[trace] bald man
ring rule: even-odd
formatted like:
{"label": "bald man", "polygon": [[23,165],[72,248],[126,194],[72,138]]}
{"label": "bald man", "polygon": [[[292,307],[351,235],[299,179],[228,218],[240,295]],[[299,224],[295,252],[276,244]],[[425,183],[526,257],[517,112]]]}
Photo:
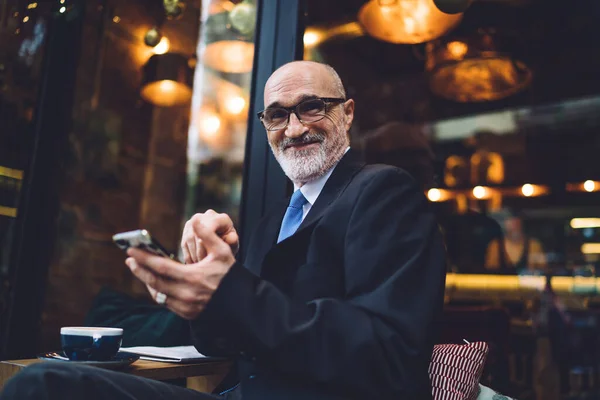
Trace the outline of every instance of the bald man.
{"label": "bald man", "polygon": [[[265,128],[274,155],[294,186],[294,194],[264,216],[251,238],[245,260],[235,260],[239,238],[229,216],[211,211],[195,215],[186,225],[181,242],[187,265],[130,248],[126,263],[136,277],[146,284],[153,298],[190,322],[198,351],[207,355],[232,357],[237,367],[228,381],[233,384],[220,396],[244,399],[364,399],[425,400],[432,397],[428,371],[433,345],[433,322],[442,307],[445,278],[445,256],[441,237],[433,214],[416,182],[402,169],[380,165],[365,166],[350,149],[348,132],[354,117],[354,100],[347,99],[339,75],[329,66],[305,61],[289,63],[273,73],[264,90],[265,109],[257,114]],[[28,368],[7,385],[5,397],[31,398],[160,399],[201,399],[214,397],[114,372],[71,367],[68,363]]]}

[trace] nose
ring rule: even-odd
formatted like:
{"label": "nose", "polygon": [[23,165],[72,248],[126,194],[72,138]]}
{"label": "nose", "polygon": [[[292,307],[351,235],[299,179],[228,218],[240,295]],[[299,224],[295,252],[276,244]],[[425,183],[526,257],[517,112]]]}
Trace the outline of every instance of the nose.
{"label": "nose", "polygon": [[294,138],[302,136],[304,133],[308,131],[308,128],[300,122],[295,113],[291,113],[290,115],[288,124],[285,131],[285,134],[287,137]]}

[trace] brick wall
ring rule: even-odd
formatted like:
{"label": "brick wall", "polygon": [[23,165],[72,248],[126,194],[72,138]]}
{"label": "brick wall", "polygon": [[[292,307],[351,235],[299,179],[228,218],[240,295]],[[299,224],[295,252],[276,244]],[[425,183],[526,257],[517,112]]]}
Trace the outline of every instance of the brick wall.
{"label": "brick wall", "polygon": [[[57,243],[48,276],[45,304],[42,318],[41,345],[44,350],[59,348],[59,331],[61,326],[82,324],[94,297],[104,285],[137,296],[145,295],[145,289],[131,274],[124,264],[125,254],[111,243],[113,233],[144,227],[154,233],[165,246],[175,249],[180,235],[185,187],[185,157],[189,108],[154,109],[139,99],[139,87],[141,79],[140,51],[146,50],[138,35],[153,24],[152,17],[146,14],[142,1],[131,1],[120,11],[121,24],[117,25],[94,4],[87,7],[78,72],[69,152],[64,155],[64,181],[61,188],[61,207],[56,229]],[[100,28],[105,17],[105,29]]]}

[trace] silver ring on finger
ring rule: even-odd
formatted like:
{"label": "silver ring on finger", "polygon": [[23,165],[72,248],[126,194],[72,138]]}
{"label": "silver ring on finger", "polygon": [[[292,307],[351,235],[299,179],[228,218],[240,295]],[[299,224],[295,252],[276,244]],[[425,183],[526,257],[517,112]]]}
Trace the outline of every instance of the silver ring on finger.
{"label": "silver ring on finger", "polygon": [[155,299],[156,303],[160,305],[164,305],[165,304],[167,299],[167,295],[161,292],[157,292]]}

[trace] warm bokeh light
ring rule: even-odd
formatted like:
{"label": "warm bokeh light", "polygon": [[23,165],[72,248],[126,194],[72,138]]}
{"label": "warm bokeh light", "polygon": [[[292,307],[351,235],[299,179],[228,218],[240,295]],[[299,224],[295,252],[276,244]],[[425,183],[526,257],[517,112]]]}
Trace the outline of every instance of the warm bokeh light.
{"label": "warm bokeh light", "polygon": [[474,197],[478,199],[482,199],[486,197],[488,194],[488,189],[485,187],[481,186],[477,186],[475,187],[474,187],[472,192]]}
{"label": "warm bokeh light", "polygon": [[234,96],[226,98],[224,105],[226,112],[233,115],[238,115],[243,112],[246,106],[246,101],[243,97],[239,96]]}
{"label": "warm bokeh light", "polygon": [[[24,23],[28,22],[30,18],[28,17],[30,16],[25,16],[22,21]],[[64,7],[61,8],[61,9],[62,10]],[[65,11],[60,11],[63,12]]]}
{"label": "warm bokeh light", "polygon": [[204,61],[205,65],[218,71],[229,73],[246,73],[252,70],[254,55],[254,44],[250,42],[246,42],[237,40],[222,40],[207,45],[204,51]]}
{"label": "warm bokeh light", "polygon": [[175,90],[176,83],[174,81],[168,80],[164,80],[159,82],[159,86],[160,90],[166,93],[167,92],[171,92]]}
{"label": "warm bokeh light", "polygon": [[571,228],[575,229],[596,228],[600,228],[600,218],[575,218],[571,219],[570,224]]}
{"label": "warm bokeh light", "polygon": [[319,43],[321,41],[322,35],[317,31],[313,29],[307,29],[303,37],[303,42],[305,47],[312,47]]}
{"label": "warm bokeh light", "polygon": [[585,191],[590,192],[592,192],[596,190],[596,182],[591,180],[588,180],[584,182],[583,186]]}
{"label": "warm bokeh light", "polygon": [[581,252],[584,254],[600,254],[600,243],[584,243],[581,247]]}
{"label": "warm bokeh light", "polygon": [[521,189],[522,194],[527,197],[528,197],[532,196],[535,192],[535,189],[533,185],[529,184],[524,184]]}
{"label": "warm bokeh light", "polygon": [[164,54],[168,52],[170,47],[170,42],[168,38],[164,36],[163,36],[160,41],[157,45],[153,47],[153,53],[156,54]]}
{"label": "warm bokeh light", "polygon": [[436,188],[433,188],[428,191],[427,196],[430,201],[435,202],[439,201],[441,198],[441,192],[440,190]]}
{"label": "warm bokeh light", "polygon": [[33,2],[33,3],[28,4],[27,9],[34,9],[38,7],[38,3],[37,2]]}
{"label": "warm bokeh light", "polygon": [[158,106],[167,107],[177,105],[184,104],[190,100],[192,95],[191,90],[187,85],[170,80],[160,80],[162,81],[153,82],[146,85],[141,89],[141,94],[144,99]]}
{"label": "warm bokeh light", "polygon": [[114,23],[120,23],[121,19],[119,16],[114,16],[112,20],[113,20]]}
{"label": "warm bokeh light", "polygon": [[192,135],[196,136],[196,147],[218,152],[225,151],[231,147],[231,127],[229,119],[219,112],[216,104],[208,103],[203,104],[193,112],[193,121],[194,127]]}
{"label": "warm bokeh light", "polygon": [[452,41],[447,44],[447,48],[449,52],[453,57],[457,58],[461,58],[466,54],[468,50],[468,46],[463,42],[459,41]]}
{"label": "warm bokeh light", "polygon": [[200,117],[199,125],[201,132],[201,136],[205,139],[210,139],[215,137],[218,133],[221,126],[221,118],[216,114],[211,115],[204,115]]}

